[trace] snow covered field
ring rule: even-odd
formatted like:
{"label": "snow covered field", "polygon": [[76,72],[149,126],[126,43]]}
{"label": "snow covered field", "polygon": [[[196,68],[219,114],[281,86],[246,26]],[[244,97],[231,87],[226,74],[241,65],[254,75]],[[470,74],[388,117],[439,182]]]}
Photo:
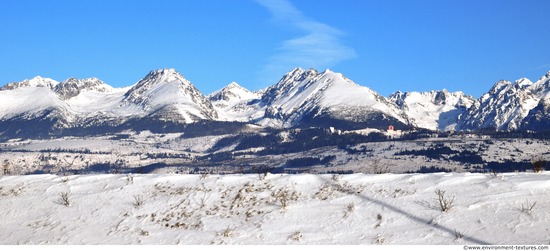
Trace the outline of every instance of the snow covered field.
{"label": "snow covered field", "polygon": [[[256,174],[241,175],[111,174],[62,176],[50,175],[0,176],[0,244],[251,244],[370,244],[389,245],[396,244],[459,245],[482,244],[521,244],[548,245],[550,241],[550,172],[537,173],[507,173],[495,176],[489,174],[471,173],[317,175],[311,174],[289,175],[269,174],[264,178]],[[435,191],[445,191],[442,199],[451,202],[449,211],[442,211]]]}

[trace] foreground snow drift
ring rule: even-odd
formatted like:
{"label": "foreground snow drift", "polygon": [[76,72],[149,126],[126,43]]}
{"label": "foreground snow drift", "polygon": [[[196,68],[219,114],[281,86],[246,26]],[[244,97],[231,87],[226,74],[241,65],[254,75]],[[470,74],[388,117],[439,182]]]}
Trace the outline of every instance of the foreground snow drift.
{"label": "foreground snow drift", "polygon": [[[550,221],[550,172],[542,173],[507,173],[497,177],[487,174],[464,173],[353,175],[269,175],[262,180],[260,175],[95,175],[58,176],[52,175],[0,176],[0,244],[460,244],[549,244],[550,236],[547,229]],[[449,211],[442,211],[434,193],[438,189],[445,192],[443,199],[453,202]]]}

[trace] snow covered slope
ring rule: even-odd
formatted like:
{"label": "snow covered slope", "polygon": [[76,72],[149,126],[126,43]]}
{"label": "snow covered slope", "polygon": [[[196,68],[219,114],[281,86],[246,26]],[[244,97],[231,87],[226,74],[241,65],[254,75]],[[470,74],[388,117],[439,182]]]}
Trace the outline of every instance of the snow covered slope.
{"label": "snow covered slope", "polygon": [[460,117],[476,100],[471,96],[467,96],[461,92],[450,93],[444,89],[441,91],[419,92],[397,92],[393,93],[389,96],[389,100],[395,102],[408,116],[412,124],[418,127],[436,130],[455,130],[455,127]]}
{"label": "snow covered slope", "polygon": [[211,103],[196,87],[179,73],[173,69],[160,69],[156,71],[152,71],[144,78],[137,83],[129,90],[125,93],[125,97],[117,109],[132,111],[140,115],[147,115],[157,117],[163,120],[169,120],[186,123],[196,122],[200,120],[208,120],[217,119],[218,116]]}
{"label": "snow covered slope", "polygon": [[394,93],[387,99],[367,87],[358,85],[341,74],[327,70],[321,73],[314,69],[306,70],[296,68],[283,76],[278,83],[263,90],[252,92],[234,83],[207,96],[199,92],[194,85],[173,69],[161,69],[151,72],[134,85],[122,88],[114,88],[95,78],[81,79],[70,78],[62,82],[40,77],[8,84],[0,88],[0,136],[14,138],[19,133],[49,135],[57,135],[63,131],[71,130],[76,131],[80,128],[114,128],[122,125],[144,129],[169,121],[173,125],[187,124],[202,121],[238,121],[279,128],[302,127],[335,127],[339,129],[353,130],[367,128],[386,128],[390,124],[401,130],[413,126],[431,129],[450,130],[474,130],[487,127],[509,130],[519,129],[544,130],[550,127],[550,72],[534,83],[525,78],[512,82],[502,80],[496,83],[491,90],[477,100],[460,92],[450,93],[445,91]]}
{"label": "snow covered slope", "polygon": [[548,111],[550,107],[550,70],[548,73],[537,81],[530,87],[530,91],[533,93],[537,101],[536,105],[531,104],[529,105],[534,107],[529,111],[529,113],[523,120],[522,129],[535,130],[548,130],[550,127],[550,115]]}
{"label": "snow covered slope", "polygon": [[333,126],[343,128],[385,127],[389,125],[403,126],[408,125],[408,118],[394,103],[367,87],[359,86],[339,73],[335,73],[329,70],[319,73],[314,69],[306,70],[296,68],[284,76],[277,84],[267,88],[258,105],[260,110],[264,110],[264,116],[253,122],[266,126],[284,127],[303,126],[317,126],[326,127]]}
{"label": "snow covered slope", "polygon": [[[479,128],[492,127],[503,130],[512,130],[526,128],[525,122],[531,122],[531,127],[542,128],[536,124],[547,123],[549,117],[545,117],[546,111],[544,108],[545,98],[550,90],[549,86],[550,71],[546,75],[534,83],[525,78],[520,79],[512,83],[510,81],[502,80],[496,83],[489,92],[481,96],[468,112],[468,114],[460,118],[460,129],[470,129],[474,130]],[[539,115],[537,118],[537,111],[543,111]]]}
{"label": "snow covered slope", "polygon": [[49,78],[43,78],[39,76],[36,77],[30,80],[26,79],[20,82],[15,82],[9,83],[5,85],[0,88],[0,91],[7,90],[11,90],[24,87],[46,87],[53,90],[55,87],[59,82]]}
{"label": "snow covered slope", "polygon": [[496,83],[489,92],[482,95],[466,116],[462,117],[460,128],[467,129],[475,129],[487,127],[494,127],[498,129],[509,130],[518,129],[523,119],[534,106],[537,102],[535,97],[529,88],[533,83],[527,79],[523,78],[512,83],[508,81],[502,80]]}
{"label": "snow covered slope", "polygon": [[220,120],[246,122],[248,122],[257,118],[263,116],[263,112],[259,111],[257,104],[260,100],[261,96],[261,92],[252,92],[234,82],[231,83],[231,84],[207,96],[210,100],[218,112]]}
{"label": "snow covered slope", "polygon": [[[0,199],[3,203],[0,212],[0,245],[33,244],[79,245],[94,244],[135,244],[158,245],[191,244],[198,245],[221,244],[259,245],[276,244],[314,244],[323,245],[346,244],[395,245],[399,244],[422,245],[548,245],[549,237],[546,230],[550,222],[549,173],[507,173],[496,177],[486,174],[456,173],[367,175],[363,174],[341,175],[268,175],[265,180],[260,180],[257,175],[160,175],[86,175],[64,176],[46,175],[0,176]],[[439,189],[444,192],[444,199],[454,198],[449,211],[442,211],[434,193]]]}
{"label": "snow covered slope", "polygon": [[[67,128],[89,127],[108,124],[113,127],[131,119],[139,119],[143,118],[182,123],[191,123],[203,120],[210,120],[217,119],[217,113],[208,99],[180,74],[173,69],[160,69],[151,72],[143,79],[131,87],[119,88],[113,88],[96,78],[82,79],[70,78],[60,83],[50,79],[38,77],[20,82],[10,83],[0,88],[0,118],[3,128],[10,127],[20,127],[23,122],[29,126],[43,128],[45,134],[49,134],[52,126],[60,130]],[[50,123],[46,126],[39,124],[46,119]]]}

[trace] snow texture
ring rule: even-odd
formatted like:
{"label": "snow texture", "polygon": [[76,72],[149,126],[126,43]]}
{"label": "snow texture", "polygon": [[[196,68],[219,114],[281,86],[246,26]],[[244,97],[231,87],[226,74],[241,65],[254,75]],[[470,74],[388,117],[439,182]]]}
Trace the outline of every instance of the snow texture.
{"label": "snow texture", "polygon": [[[208,244],[251,245],[278,244],[353,244],[390,245],[401,244],[446,245],[499,244],[549,245],[550,237],[547,230],[550,217],[549,172],[543,173],[506,173],[496,177],[486,174],[456,173],[367,175],[363,174],[341,175],[268,175],[263,180],[257,175],[87,175],[62,176],[48,175],[0,176],[0,199],[2,203],[0,214],[0,245],[28,244],[141,244],[162,245],[185,244],[204,245]],[[441,209],[435,193],[438,189],[445,192],[443,198],[454,201],[447,212]]]}

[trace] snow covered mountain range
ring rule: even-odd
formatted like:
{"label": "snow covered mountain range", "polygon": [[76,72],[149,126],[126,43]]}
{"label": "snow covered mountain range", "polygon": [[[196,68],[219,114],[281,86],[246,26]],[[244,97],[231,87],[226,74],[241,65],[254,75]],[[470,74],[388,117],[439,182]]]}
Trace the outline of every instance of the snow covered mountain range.
{"label": "snow covered mountain range", "polygon": [[298,67],[285,75],[278,83],[263,90],[252,92],[234,83],[205,97],[197,88],[174,69],[161,69],[151,72],[131,87],[113,88],[96,78],[80,79],[70,78],[61,82],[38,76],[30,80],[9,83],[0,88],[0,135],[12,137],[25,134],[51,135],[90,128],[109,131],[124,128],[155,126],[169,122],[173,125],[182,125],[207,121],[235,121],[279,128],[304,127],[334,127],[342,129],[383,128],[393,124],[398,130],[417,127],[435,130],[473,130],[486,127],[493,127],[504,130],[526,129],[533,130],[546,130],[550,124],[550,116],[547,111],[550,107],[550,72],[534,83],[524,78],[513,83],[503,80],[496,83],[489,92],[476,99],[461,92],[450,93],[444,89],[443,91],[393,93],[387,98],[366,87],[356,84],[342,75],[328,70],[320,73],[314,69],[304,70]]}

